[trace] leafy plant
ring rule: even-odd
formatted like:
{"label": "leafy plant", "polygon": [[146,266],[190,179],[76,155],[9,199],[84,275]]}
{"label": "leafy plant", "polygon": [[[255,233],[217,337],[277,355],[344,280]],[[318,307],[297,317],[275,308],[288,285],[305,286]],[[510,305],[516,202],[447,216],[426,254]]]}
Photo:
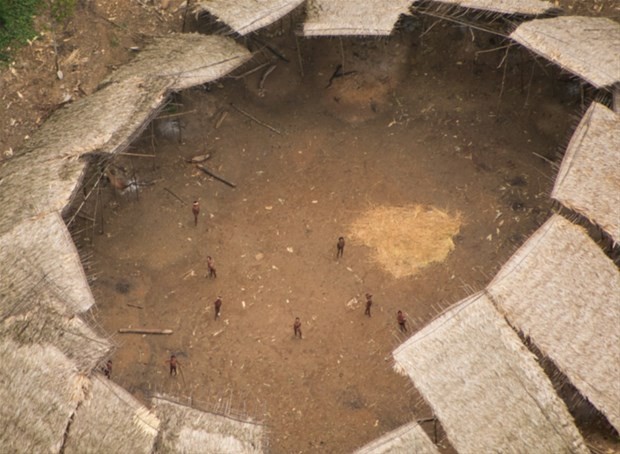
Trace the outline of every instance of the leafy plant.
{"label": "leafy plant", "polygon": [[75,10],[76,4],[76,0],[48,0],[51,15],[54,20],[59,23],[66,23],[73,15]]}
{"label": "leafy plant", "polygon": [[8,47],[15,44],[22,44],[33,38],[36,34],[33,22],[33,18],[40,10],[41,0],[0,0],[0,59],[6,60],[10,57],[5,53]]}

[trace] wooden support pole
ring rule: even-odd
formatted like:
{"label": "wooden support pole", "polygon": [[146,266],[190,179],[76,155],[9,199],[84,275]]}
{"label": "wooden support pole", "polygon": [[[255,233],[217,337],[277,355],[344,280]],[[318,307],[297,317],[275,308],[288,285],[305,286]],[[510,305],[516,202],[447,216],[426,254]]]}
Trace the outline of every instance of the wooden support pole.
{"label": "wooden support pole", "polygon": [[120,152],[115,154],[119,155],[135,157],[143,157],[154,158],[157,156],[154,154],[144,154],[136,153],[124,152]]}

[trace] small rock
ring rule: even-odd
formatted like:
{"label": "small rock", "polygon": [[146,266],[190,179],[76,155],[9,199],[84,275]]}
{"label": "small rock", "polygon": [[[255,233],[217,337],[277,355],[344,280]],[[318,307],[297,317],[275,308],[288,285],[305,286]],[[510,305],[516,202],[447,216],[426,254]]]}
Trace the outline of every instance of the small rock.
{"label": "small rock", "polygon": [[264,258],[264,254],[260,253],[259,253],[255,255],[255,259],[258,261],[262,260]]}

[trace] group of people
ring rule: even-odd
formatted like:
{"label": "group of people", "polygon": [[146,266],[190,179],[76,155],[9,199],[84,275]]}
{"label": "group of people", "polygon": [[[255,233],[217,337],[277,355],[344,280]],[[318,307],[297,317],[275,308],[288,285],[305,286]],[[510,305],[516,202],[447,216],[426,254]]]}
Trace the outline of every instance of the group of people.
{"label": "group of people", "polygon": [[[399,330],[404,333],[408,331],[406,318],[402,311],[398,310],[396,319],[399,327]],[[343,257],[344,254],[345,240],[342,236],[338,238],[337,245],[336,259]],[[365,310],[364,314],[369,317],[371,317],[371,308],[373,304],[372,297],[373,295],[369,293],[365,293],[366,301]]]}

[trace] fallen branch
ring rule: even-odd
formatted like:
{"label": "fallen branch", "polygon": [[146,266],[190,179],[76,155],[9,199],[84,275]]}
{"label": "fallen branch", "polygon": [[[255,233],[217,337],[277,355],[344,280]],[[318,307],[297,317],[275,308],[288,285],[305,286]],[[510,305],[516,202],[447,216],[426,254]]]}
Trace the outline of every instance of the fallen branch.
{"label": "fallen branch", "polygon": [[140,309],[143,309],[143,306],[135,305],[130,303],[126,303],[127,306]]}
{"label": "fallen branch", "polygon": [[237,107],[232,103],[231,102],[230,106],[243,115],[249,118],[257,123],[262,126],[280,135],[282,135],[282,134],[279,130],[268,124],[263,122],[247,112]]}
{"label": "fallen branch", "polygon": [[170,189],[166,188],[163,189],[173,196],[182,203],[185,204],[186,204],[186,202],[172,191]]}
{"label": "fallen branch", "polygon": [[170,329],[158,329],[136,328],[132,328],[122,329],[122,328],[117,331],[120,333],[146,334],[156,334],[169,335],[174,332]]}
{"label": "fallen branch", "polygon": [[236,185],[217,175],[213,173],[206,168],[202,165],[196,163],[196,167],[201,170],[208,175],[235,189]]}

